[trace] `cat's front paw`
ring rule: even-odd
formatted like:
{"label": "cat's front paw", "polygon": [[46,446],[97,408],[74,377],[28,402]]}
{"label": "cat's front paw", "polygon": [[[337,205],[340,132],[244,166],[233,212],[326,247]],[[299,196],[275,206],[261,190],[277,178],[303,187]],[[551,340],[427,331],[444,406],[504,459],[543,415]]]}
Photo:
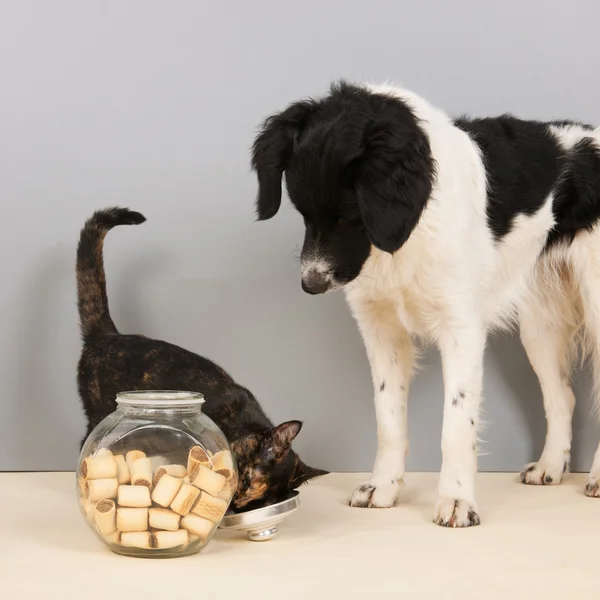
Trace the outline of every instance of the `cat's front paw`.
{"label": "cat's front paw", "polygon": [[442,497],[438,499],[435,509],[433,522],[441,526],[453,528],[460,528],[480,525],[480,519],[475,506],[465,500]]}
{"label": "cat's front paw", "polygon": [[393,480],[386,483],[377,483],[373,481],[362,484],[358,486],[352,495],[349,502],[350,506],[366,508],[386,508],[393,507],[396,503],[399,497],[402,480]]}

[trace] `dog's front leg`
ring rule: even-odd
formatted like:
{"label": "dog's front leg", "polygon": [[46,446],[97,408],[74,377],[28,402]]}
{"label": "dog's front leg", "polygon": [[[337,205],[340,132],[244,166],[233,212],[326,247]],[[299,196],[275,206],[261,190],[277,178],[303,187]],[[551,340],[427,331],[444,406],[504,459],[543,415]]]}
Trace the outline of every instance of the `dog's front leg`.
{"label": "dog's front leg", "polygon": [[413,342],[399,321],[394,303],[386,301],[370,301],[358,303],[349,302],[351,309],[356,319],[365,344],[372,374],[377,425],[378,449],[373,471],[369,481],[357,487],[350,500],[351,506],[366,507],[391,507],[396,503],[405,471],[405,460],[408,449],[407,420],[407,401],[409,385],[413,368]]}
{"label": "dog's front leg", "polygon": [[483,360],[486,335],[485,329],[476,322],[462,323],[460,327],[453,321],[453,328],[441,336],[439,342],[442,359],[444,383],[444,411],[442,435],[442,451],[443,459],[438,490],[438,497],[434,513],[434,522],[440,525],[450,527],[465,527],[479,524],[475,495],[475,478],[477,470],[477,431],[479,420],[482,386]]}

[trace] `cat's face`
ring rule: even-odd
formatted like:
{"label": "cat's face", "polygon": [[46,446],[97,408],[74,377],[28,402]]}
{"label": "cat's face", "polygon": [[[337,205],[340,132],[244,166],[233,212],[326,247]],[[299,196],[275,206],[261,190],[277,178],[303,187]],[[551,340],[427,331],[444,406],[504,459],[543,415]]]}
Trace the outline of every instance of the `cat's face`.
{"label": "cat's face", "polygon": [[234,442],[232,446],[238,465],[238,486],[230,507],[235,512],[242,512],[277,503],[284,500],[303,483],[313,478],[327,473],[328,471],[307,467],[291,449],[291,443],[300,430],[302,423],[298,421],[289,421],[261,434],[252,434]]}

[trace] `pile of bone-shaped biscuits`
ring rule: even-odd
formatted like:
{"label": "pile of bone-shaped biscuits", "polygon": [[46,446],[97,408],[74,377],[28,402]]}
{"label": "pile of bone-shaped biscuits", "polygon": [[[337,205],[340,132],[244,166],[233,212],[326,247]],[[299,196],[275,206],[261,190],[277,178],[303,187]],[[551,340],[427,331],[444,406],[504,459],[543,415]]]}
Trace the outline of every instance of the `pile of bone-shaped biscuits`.
{"label": "pile of bone-shaped biscuits", "polygon": [[140,450],[132,450],[123,455],[115,455],[109,450],[103,449],[81,461],[78,479],[81,506],[89,522],[109,544],[132,548],[155,550],[184,547],[193,542],[200,547],[206,543],[220,522],[227,509],[237,484],[231,452],[223,451],[212,454],[200,446],[194,446],[189,451],[187,465],[167,464],[159,466],[153,471],[153,460]]}

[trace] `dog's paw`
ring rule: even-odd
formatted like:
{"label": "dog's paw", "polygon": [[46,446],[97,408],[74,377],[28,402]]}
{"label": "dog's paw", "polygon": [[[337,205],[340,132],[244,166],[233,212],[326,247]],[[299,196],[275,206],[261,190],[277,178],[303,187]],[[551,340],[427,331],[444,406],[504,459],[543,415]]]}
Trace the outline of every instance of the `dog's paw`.
{"label": "dog's paw", "polygon": [[563,475],[569,466],[567,462],[555,464],[541,462],[533,463],[526,466],[520,475],[521,482],[525,484],[534,485],[556,485],[561,483]]}
{"label": "dog's paw", "polygon": [[454,499],[450,498],[439,498],[435,508],[433,521],[438,525],[452,528],[476,526],[480,524],[480,519],[475,506],[465,500]]}
{"label": "dog's paw", "polygon": [[352,495],[349,502],[350,506],[368,508],[386,508],[393,507],[396,503],[399,497],[401,481],[391,481],[388,483],[376,485],[373,481],[358,486]]}
{"label": "dog's paw", "polygon": [[600,481],[594,477],[590,476],[586,484],[584,492],[586,496],[591,497],[600,498]]}

